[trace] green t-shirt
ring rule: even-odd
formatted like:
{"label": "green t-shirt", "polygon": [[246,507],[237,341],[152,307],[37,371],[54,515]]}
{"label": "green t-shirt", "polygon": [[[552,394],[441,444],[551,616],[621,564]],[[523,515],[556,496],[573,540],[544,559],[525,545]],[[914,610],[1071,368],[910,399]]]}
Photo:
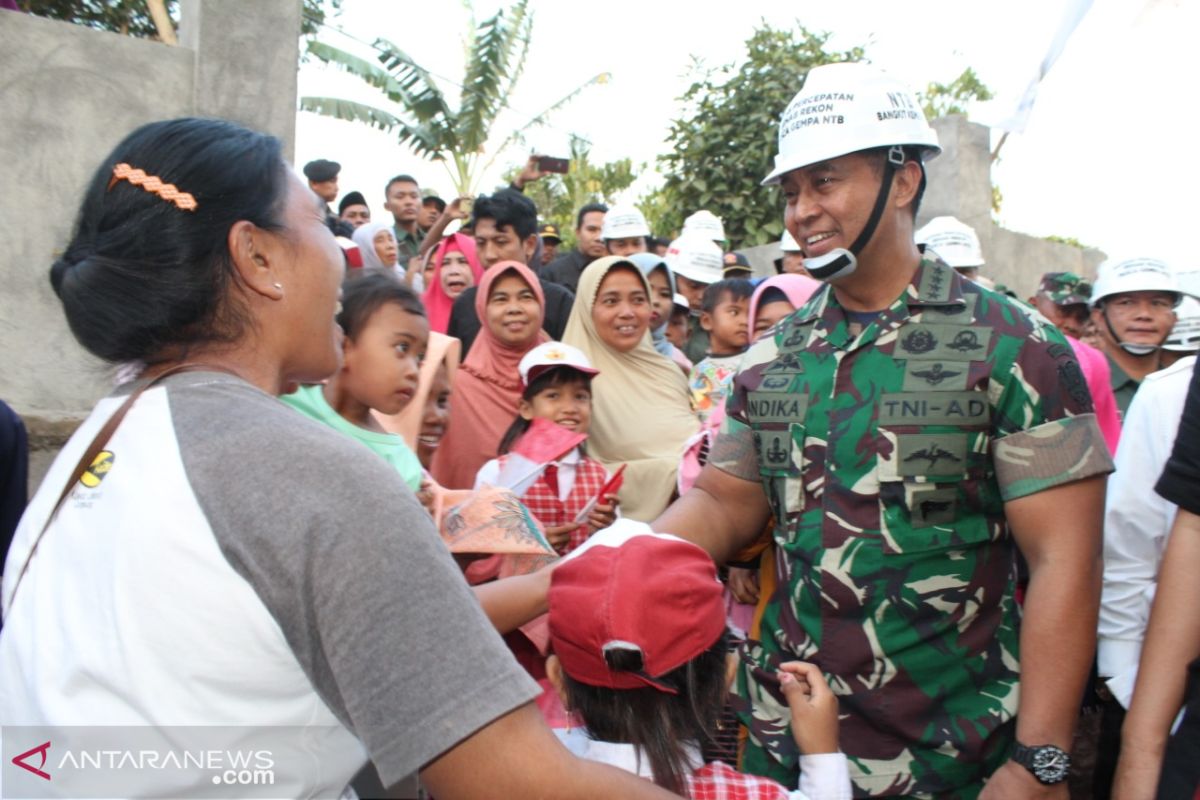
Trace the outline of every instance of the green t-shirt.
{"label": "green t-shirt", "polygon": [[380,433],[364,429],[346,420],[332,408],[324,397],[321,385],[303,386],[295,392],[279,399],[309,417],[325,424],[365,445],[392,465],[414,492],[419,489],[423,472],[418,458],[399,435],[388,433]]}

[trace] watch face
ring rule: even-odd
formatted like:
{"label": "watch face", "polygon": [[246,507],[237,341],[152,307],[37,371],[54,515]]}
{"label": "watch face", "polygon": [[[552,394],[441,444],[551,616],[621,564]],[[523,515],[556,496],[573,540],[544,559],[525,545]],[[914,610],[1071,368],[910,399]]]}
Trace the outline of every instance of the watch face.
{"label": "watch face", "polygon": [[1060,782],[1066,778],[1069,770],[1070,760],[1068,754],[1055,746],[1046,746],[1038,748],[1033,748],[1033,754],[1031,770],[1040,781],[1047,784]]}

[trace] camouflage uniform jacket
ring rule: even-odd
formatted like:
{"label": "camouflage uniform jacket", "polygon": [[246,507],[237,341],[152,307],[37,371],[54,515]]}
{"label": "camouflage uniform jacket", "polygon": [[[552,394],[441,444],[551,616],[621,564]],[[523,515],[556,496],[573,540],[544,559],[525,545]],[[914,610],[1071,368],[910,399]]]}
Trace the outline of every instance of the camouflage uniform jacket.
{"label": "camouflage uniform jacket", "polygon": [[1003,516],[1004,502],[1112,469],[1073,350],[1055,328],[1030,310],[961,277],[940,261],[924,259],[905,293],[855,337],[828,286],[748,351],[733,384],[725,427],[714,445],[711,461],[730,475],[761,481],[776,520],[777,586],[763,616],[762,641],[746,644],[738,683],[750,736],[742,768],[794,786],[797,753],[787,728],[789,716],[774,674],[777,663],[798,658],[815,662],[829,676],[842,708],[841,739],[858,796],[975,796],[986,776],[1007,758],[1018,700],[1018,610],[1014,601],[1014,547]]}

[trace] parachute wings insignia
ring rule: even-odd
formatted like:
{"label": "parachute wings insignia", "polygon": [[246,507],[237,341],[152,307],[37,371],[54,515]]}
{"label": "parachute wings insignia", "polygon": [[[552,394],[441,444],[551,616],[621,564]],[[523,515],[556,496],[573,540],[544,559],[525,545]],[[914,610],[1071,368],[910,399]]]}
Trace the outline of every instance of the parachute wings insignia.
{"label": "parachute wings insignia", "polygon": [[930,385],[937,385],[950,378],[963,374],[959,371],[945,370],[941,362],[935,362],[929,369],[911,372],[915,376],[923,379]]}

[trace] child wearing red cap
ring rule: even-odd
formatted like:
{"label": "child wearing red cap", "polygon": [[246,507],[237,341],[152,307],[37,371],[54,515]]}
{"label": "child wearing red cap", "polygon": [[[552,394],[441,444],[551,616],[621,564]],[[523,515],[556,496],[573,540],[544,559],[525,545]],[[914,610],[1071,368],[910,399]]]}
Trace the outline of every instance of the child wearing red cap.
{"label": "child wearing red cap", "polygon": [[604,497],[593,503],[610,479],[601,463],[585,455],[582,444],[538,471],[539,464],[533,462],[529,471],[537,478],[512,487],[502,476],[512,472],[510,454],[529,433],[533,420],[542,419],[582,436],[587,434],[591,418],[591,378],[599,372],[577,348],[557,342],[548,342],[534,348],[521,359],[518,369],[523,388],[517,416],[499,444],[500,457],[487,462],[477,474],[475,486],[504,484],[515,490],[531,513],[543,525],[547,539],[560,554],[566,554],[584,542],[591,533],[611,525],[615,519],[616,497]]}
{"label": "child wearing red cap", "polygon": [[673,792],[699,800],[850,800],[851,788],[845,756],[838,751],[837,700],[816,666],[800,662],[782,663],[778,681],[792,711],[792,732],[800,754],[801,777],[796,791],[767,779],[741,774],[722,762],[702,763],[700,742],[711,736],[720,715],[731,676],[723,594],[712,559],[698,546],[669,535],[641,533],[647,526],[621,520],[554,569],[548,597],[551,655],[545,669],[567,708],[583,720],[587,731],[563,735],[566,744],[578,755],[630,770]]}

